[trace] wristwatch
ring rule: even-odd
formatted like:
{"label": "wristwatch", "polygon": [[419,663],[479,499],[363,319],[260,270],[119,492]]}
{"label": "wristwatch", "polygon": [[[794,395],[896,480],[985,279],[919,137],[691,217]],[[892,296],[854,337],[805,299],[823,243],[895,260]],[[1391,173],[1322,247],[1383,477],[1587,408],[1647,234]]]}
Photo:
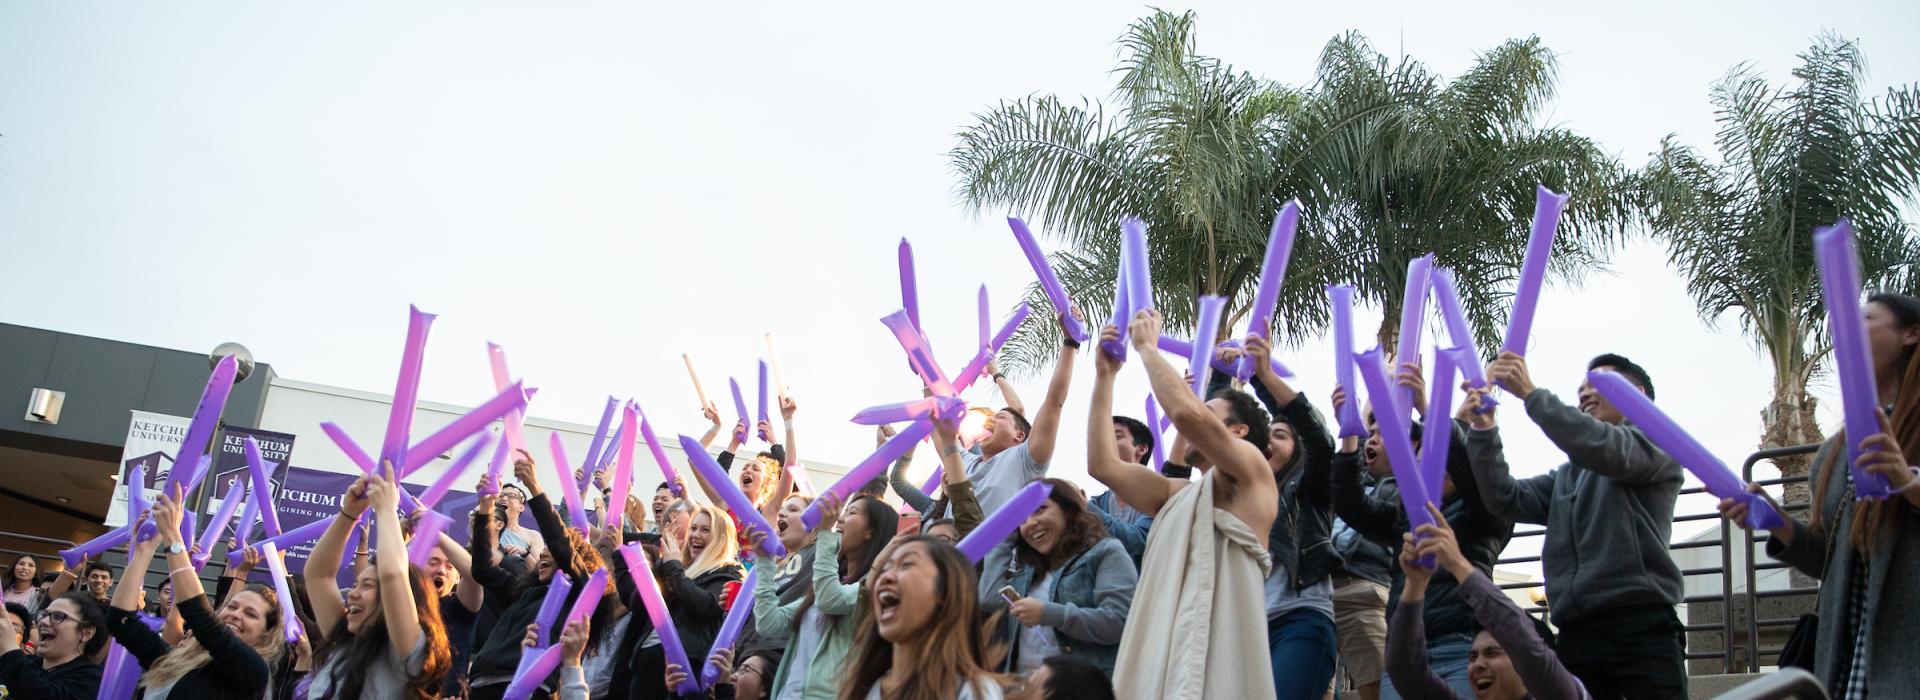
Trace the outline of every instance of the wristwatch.
{"label": "wristwatch", "polygon": [[176,541],[161,549],[164,554],[181,554],[187,551],[183,543]]}

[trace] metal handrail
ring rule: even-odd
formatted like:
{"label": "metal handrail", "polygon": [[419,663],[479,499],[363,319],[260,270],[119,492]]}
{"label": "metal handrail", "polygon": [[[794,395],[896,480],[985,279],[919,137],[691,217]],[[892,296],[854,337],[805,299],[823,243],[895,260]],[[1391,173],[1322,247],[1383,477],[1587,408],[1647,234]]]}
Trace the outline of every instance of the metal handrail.
{"label": "metal handrail", "polygon": [[[1784,563],[1772,562],[1764,565],[1758,564],[1754,555],[1754,545],[1760,540],[1752,530],[1742,528],[1744,552],[1747,603],[1749,607],[1747,628],[1749,672],[1759,672],[1760,665],[1759,629],[1763,626],[1759,618],[1758,604],[1761,598],[1783,597],[1816,593],[1818,589],[1793,589],[1763,593],[1757,591],[1757,571],[1763,568],[1770,570],[1788,567]],[[1753,469],[1759,461],[1818,452],[1821,442],[1801,445],[1762,449],[1748,456],[1742,466],[1741,476],[1744,482],[1766,485],[1779,485],[1809,482],[1808,476],[1786,477],[1753,482]],[[1804,505],[1781,506],[1783,510],[1797,510],[1811,507],[1811,503]],[[1769,619],[1764,626],[1771,627],[1783,626],[1778,619]],[[1826,697],[1823,689],[1818,697]],[[1797,619],[1785,623],[1796,624]],[[1814,686],[1820,686],[1816,679]]]}
{"label": "metal handrail", "polygon": [[9,531],[0,531],[0,539],[14,539],[58,546],[63,549],[75,547],[76,543],[72,541]]}
{"label": "metal handrail", "polygon": [[[1723,622],[1684,625],[1687,632],[1721,631],[1722,649],[1718,652],[1685,652],[1687,660],[1722,657],[1725,673],[1735,673],[1736,667],[1733,639],[1735,634],[1732,550],[1734,545],[1734,529],[1740,529],[1746,550],[1741,567],[1745,579],[1748,610],[1745,627],[1748,640],[1746,668],[1750,672],[1759,672],[1761,651],[1779,652],[1759,649],[1759,629],[1793,625],[1798,619],[1759,619],[1758,614],[1759,599],[1811,594],[1815,589],[1756,592],[1756,571],[1788,568],[1786,564],[1775,562],[1757,563],[1753,554],[1755,542],[1762,541],[1752,532],[1735,526],[1716,512],[1675,515],[1673,523],[1719,519],[1720,536],[1717,542],[1710,541],[1669,543],[1669,551],[1715,547],[1720,549],[1720,565],[1680,570],[1683,577],[1719,574],[1722,586],[1719,595],[1686,596],[1682,604],[1720,602],[1723,613]],[[1815,452],[1820,444],[1812,444],[1760,450],[1747,457],[1742,470],[1743,480],[1765,486],[1805,482],[1807,477],[1791,477],[1753,482],[1752,477],[1753,466],[1759,461]],[[1544,587],[1544,580],[1497,584],[1502,591]],[[1540,562],[1540,555],[1498,558],[1496,566]],[[1545,528],[1515,531],[1509,540],[1545,536]],[[1680,495],[1705,493],[1704,487],[1694,487],[1681,490]],[[1781,507],[1786,511],[1799,511],[1808,506],[1798,504]],[[1529,612],[1545,611],[1537,606]]]}

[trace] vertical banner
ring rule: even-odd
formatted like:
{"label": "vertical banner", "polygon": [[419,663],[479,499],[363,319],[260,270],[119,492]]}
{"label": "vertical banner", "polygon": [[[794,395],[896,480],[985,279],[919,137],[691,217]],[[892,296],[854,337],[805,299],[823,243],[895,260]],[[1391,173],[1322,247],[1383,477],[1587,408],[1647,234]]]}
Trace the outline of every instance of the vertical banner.
{"label": "vertical banner", "polygon": [[[111,499],[104,523],[109,528],[125,525],[127,516],[125,499],[121,496],[119,486],[123,484],[132,466],[139,465],[145,468],[145,487],[150,501],[159,495],[159,491],[175,467],[174,456],[184,440],[191,418],[133,410],[123,450],[119,472],[115,484],[115,497]],[[191,469],[191,464],[180,467]]]}
{"label": "vertical banner", "polygon": [[[220,449],[215,455],[209,478],[203,488],[209,495],[202,514],[213,515],[230,492],[244,497],[250,479],[244,448],[245,440],[251,436],[258,444],[262,458],[268,462],[270,487],[276,491],[284,485],[295,435],[242,427],[222,426]],[[229,491],[238,485],[239,491]]]}

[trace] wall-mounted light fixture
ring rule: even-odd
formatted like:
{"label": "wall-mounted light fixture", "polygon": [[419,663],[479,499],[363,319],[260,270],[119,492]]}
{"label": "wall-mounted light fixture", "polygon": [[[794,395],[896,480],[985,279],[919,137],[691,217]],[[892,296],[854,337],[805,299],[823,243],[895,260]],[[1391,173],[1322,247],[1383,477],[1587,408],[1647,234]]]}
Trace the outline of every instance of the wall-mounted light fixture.
{"label": "wall-mounted light fixture", "polygon": [[27,421],[52,425],[58,423],[66,392],[34,387],[31,391],[25,418]]}

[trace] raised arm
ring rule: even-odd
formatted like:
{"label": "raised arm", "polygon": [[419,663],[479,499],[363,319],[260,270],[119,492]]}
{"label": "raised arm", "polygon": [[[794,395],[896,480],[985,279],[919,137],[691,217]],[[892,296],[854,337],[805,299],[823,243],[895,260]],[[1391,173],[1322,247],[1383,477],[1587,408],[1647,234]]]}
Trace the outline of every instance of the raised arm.
{"label": "raised arm", "polygon": [[[803,601],[799,599],[784,605],[779,603],[776,576],[764,575],[773,572],[771,568],[756,577],[755,588],[751,591],[754,628],[758,635],[768,638],[788,638],[791,634],[798,610]],[[758,555],[768,562],[774,561],[771,555],[766,553],[760,545],[766,534],[757,530],[748,536],[753,541]],[[734,605],[740,605],[742,601],[736,601]]]}
{"label": "raised arm", "polygon": [[1532,697],[1577,699],[1589,697],[1583,686],[1562,664],[1554,652],[1538,637],[1531,619],[1462,553],[1455,534],[1437,507],[1430,503],[1426,507],[1436,523],[1419,527],[1417,552],[1412,544],[1414,534],[1407,538],[1409,546],[1403,547],[1401,566],[1431,573],[1410,562],[1429,554],[1433,555],[1439,568],[1443,568],[1459,582],[1457,590],[1472,610],[1476,621],[1498,641]]}
{"label": "raised arm", "polygon": [[471,578],[483,591],[480,597],[484,604],[488,599],[495,601],[495,606],[504,606],[512,595],[513,575],[501,567],[501,560],[497,559],[496,537],[492,527],[494,505],[497,495],[482,495],[470,517],[470,534],[468,546],[468,560],[471,572]]}
{"label": "raised arm", "polygon": [[1079,345],[1069,340],[1061,349],[1041,405],[1031,417],[1031,429],[1025,444],[1033,461],[1042,465],[1049,464],[1053,455],[1060,425],[1061,416],[1070,386],[1074,361]]}
{"label": "raised arm", "polygon": [[988,362],[986,370],[991,376],[996,387],[1000,392],[1006,408],[1010,409],[1025,415],[1025,408],[1013,385],[999,369],[996,358]]}
{"label": "raised arm", "polygon": [[[156,526],[157,535],[144,542],[135,542],[111,600],[108,629],[115,640],[138,660],[143,668],[149,667],[170,651],[170,646],[138,619],[139,603],[144,579],[162,539],[160,535],[165,533]],[[139,527],[141,523],[135,522],[132,527]],[[178,535],[177,523],[173,532]]]}
{"label": "raised arm", "polygon": [[[889,472],[889,484],[892,490],[910,507],[923,514],[927,514],[934,504],[934,499],[923,493],[906,479],[905,473],[912,461],[914,451],[908,450],[892,466]],[[882,425],[876,429],[876,444],[881,445],[895,434],[890,426]]]}
{"label": "raised arm", "polygon": [[1523,393],[1526,412],[1548,438],[1576,465],[1616,480],[1635,483],[1649,483],[1669,480],[1680,481],[1683,469],[1636,428],[1625,424],[1610,424],[1599,420],[1562,401],[1550,391],[1536,387],[1531,381],[1524,357],[1511,353],[1503,353],[1489,368],[1489,376],[1494,382],[1515,388]]}
{"label": "raised arm", "polygon": [[420,641],[422,632],[411,587],[410,563],[405,555],[407,549],[397,515],[400,488],[392,466],[389,462],[384,477],[369,480],[368,498],[372,501],[376,526],[377,550],[385,554],[374,561],[390,655],[404,667],[406,660]]}
{"label": "raised arm", "polygon": [[438,548],[461,576],[454,590],[456,599],[470,612],[478,612],[484,600],[484,587],[474,579],[472,568],[472,558],[465,548],[461,547],[458,542],[442,531],[438,536]]}
{"label": "raised arm", "polygon": [[722,427],[722,421],[715,406],[710,403],[702,407],[702,414],[710,423],[710,427],[703,435],[700,441],[703,448],[710,448]]}
{"label": "raised arm", "polygon": [[559,571],[565,572],[576,585],[585,581],[591,572],[577,570],[571,539],[567,535],[567,526],[561,522],[557,511],[540,486],[536,474],[536,463],[523,450],[514,465],[516,476],[527,489],[529,496],[526,506],[528,511],[533,514],[544,544]]}
{"label": "raised arm", "polygon": [[1554,472],[1522,480],[1514,479],[1504,455],[1504,448],[1495,420],[1496,409],[1488,409],[1483,413],[1472,412],[1480,407],[1487,390],[1466,388],[1467,397],[1461,413],[1469,416],[1470,427],[1466,440],[1469,464],[1483,502],[1489,512],[1514,521],[1545,525],[1551,502]]}
{"label": "raised arm", "polygon": [[[776,521],[780,509],[785,500],[793,491],[795,480],[786,452],[781,444],[776,443],[770,446],[769,452],[779,467],[777,471],[779,475],[759,509],[763,517],[770,522]],[[766,422],[761,423],[770,430],[770,425]]]}
{"label": "raised arm", "polygon": [[967,478],[956,436],[957,424],[947,421],[935,420],[934,442],[942,463],[943,495],[950,505],[950,511],[959,535],[963,537],[984,521],[985,514],[973,490],[971,481]]}
{"label": "raised arm", "polygon": [[[1096,372],[1088,418],[1087,437],[1088,474],[1106,485],[1122,500],[1140,512],[1152,516],[1184,485],[1136,463],[1129,462],[1120,455],[1115,445],[1112,411],[1114,383],[1121,363],[1103,352],[1095,352]],[[1118,329],[1109,323],[1101,332],[1101,342],[1118,339]],[[1183,388],[1182,392],[1191,398],[1191,390]]]}
{"label": "raised arm", "polygon": [[824,528],[817,533],[814,567],[811,573],[815,605],[824,615],[841,616],[855,612],[858,606],[862,581],[858,580],[848,583],[841,583],[838,573],[838,562],[842,543],[839,533]]}
{"label": "raised arm", "polygon": [[[707,482],[700,470],[692,468],[690,464],[681,474],[691,473],[702,492],[708,500],[707,502],[725,507],[725,502],[714,485]],[[720,465],[723,471],[729,474],[734,455],[731,451],[722,451],[716,458],[716,463]],[[687,493],[686,498],[691,501],[692,493]]]}
{"label": "raised arm", "polygon": [[[1259,492],[1275,491],[1274,476],[1263,455],[1249,442],[1233,434],[1225,423],[1193,393],[1180,370],[1172,366],[1156,348],[1161,329],[1161,317],[1157,311],[1147,310],[1136,314],[1129,328],[1129,338],[1145,365],[1155,396],[1184,439],[1192,444],[1211,464],[1235,481]],[[1265,430],[1265,426],[1245,426],[1250,430]]]}
{"label": "raised arm", "polygon": [[304,584],[307,591],[316,625],[319,630],[333,630],[344,614],[344,602],[336,580],[336,573],[340,569],[346,541],[357,521],[366,511],[370,505],[367,494],[370,477],[364,476],[351,484],[341,498],[341,511],[313,546],[302,571]]}

